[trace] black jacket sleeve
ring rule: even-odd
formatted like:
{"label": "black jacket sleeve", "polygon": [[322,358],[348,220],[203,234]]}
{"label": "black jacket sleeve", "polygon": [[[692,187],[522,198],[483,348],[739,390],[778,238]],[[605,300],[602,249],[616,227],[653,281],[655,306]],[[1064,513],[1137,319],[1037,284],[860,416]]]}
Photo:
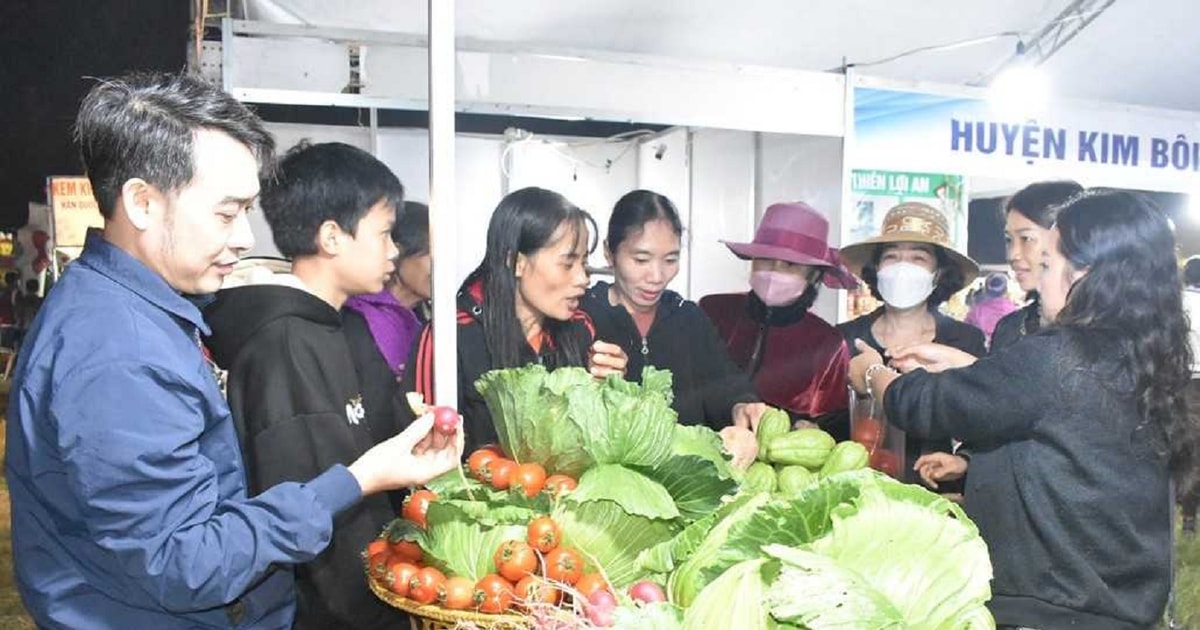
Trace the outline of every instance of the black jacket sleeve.
{"label": "black jacket sleeve", "polygon": [[[365,425],[353,423],[357,393],[355,369],[340,331],[289,330],[287,323],[267,327],[242,350],[229,373],[230,403],[243,420],[247,432],[244,443],[251,492],[257,492],[283,481],[307,481],[335,464],[350,464],[373,445]],[[299,604],[296,628],[383,628],[404,619],[373,595],[365,582],[360,552],[394,516],[389,500],[383,495],[368,497],[335,518],[333,537],[328,547],[312,562],[295,567]]]}
{"label": "black jacket sleeve", "polygon": [[894,380],[887,389],[884,402],[888,420],[911,434],[935,438],[956,437],[977,446],[984,446],[1000,441],[1018,440],[1027,434],[1036,418],[1057,402],[1058,380],[1051,365],[1061,339],[1040,335],[1024,339],[1004,352],[980,359],[970,366],[938,373],[915,370]]}
{"label": "black jacket sleeve", "polygon": [[732,424],[732,408],[735,404],[760,401],[748,376],[731,360],[725,343],[718,334],[714,325],[695,303],[688,302],[684,304],[689,329],[694,331],[695,345],[691,351],[696,363],[697,379],[695,385],[703,399],[704,414],[708,424],[717,430]]}

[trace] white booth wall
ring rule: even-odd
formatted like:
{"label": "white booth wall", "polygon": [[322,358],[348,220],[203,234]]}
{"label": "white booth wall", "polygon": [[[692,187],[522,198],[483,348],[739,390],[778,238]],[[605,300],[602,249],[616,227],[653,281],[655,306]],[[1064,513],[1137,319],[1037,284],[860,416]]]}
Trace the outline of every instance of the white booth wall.
{"label": "white booth wall", "polygon": [[[720,240],[747,241],[753,238],[754,228],[765,206],[778,201],[803,200],[828,214],[833,245],[841,231],[837,211],[841,202],[842,149],[841,138],[680,127],[627,140],[533,136],[512,137],[459,134],[456,143],[456,196],[461,215],[458,226],[459,257],[455,262],[457,280],[462,280],[481,260],[490,213],[506,192],[533,185],[556,190],[594,215],[603,239],[612,206],[625,192],[644,187],[666,195],[678,206],[685,228],[681,271],[670,287],[692,300],[713,293],[747,291],[749,263],[735,258]],[[281,153],[305,138],[313,142],[341,141],[374,152],[403,181],[409,200],[428,200],[428,133],[422,129],[379,129],[373,140],[370,128],[268,122]],[[251,213],[257,243],[249,255],[278,256],[262,213]],[[825,289],[813,310],[828,321],[837,321],[837,292]],[[606,265],[599,247],[589,262],[597,268]]]}

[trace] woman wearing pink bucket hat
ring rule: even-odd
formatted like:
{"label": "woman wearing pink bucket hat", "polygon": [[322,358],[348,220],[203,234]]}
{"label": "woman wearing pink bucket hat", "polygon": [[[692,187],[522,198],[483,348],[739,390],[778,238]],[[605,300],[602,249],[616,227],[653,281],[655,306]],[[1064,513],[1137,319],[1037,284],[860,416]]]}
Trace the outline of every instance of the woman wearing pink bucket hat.
{"label": "woman wearing pink bucket hat", "polygon": [[734,361],[751,376],[755,389],[764,402],[788,411],[794,421],[817,422],[840,439],[848,438],[847,414],[848,402],[846,379],[849,354],[840,335],[829,323],[809,312],[822,283],[831,288],[854,288],[857,282],[841,262],[838,251],[828,245],[829,227],[826,217],[817,210],[801,202],[776,203],[768,207],[751,243],[724,242],[736,256],[753,261],[749,292],[705,296],[699,305],[715,324]]}

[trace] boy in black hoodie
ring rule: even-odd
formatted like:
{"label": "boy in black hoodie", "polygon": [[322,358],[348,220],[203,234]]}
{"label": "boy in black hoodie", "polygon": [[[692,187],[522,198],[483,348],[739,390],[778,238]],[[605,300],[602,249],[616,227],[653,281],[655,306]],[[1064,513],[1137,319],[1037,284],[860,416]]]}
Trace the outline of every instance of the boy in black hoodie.
{"label": "boy in black hoodie", "polygon": [[[306,480],[336,463],[350,463],[374,444],[370,424],[385,419],[392,409],[367,409],[339,312],[348,296],[381,291],[397,253],[389,233],[403,196],[403,186],[384,164],[360,149],[337,143],[307,145],[302,142],[281,160],[277,178],[263,183],[261,205],[280,253],[293,260],[292,274],[275,274],[274,282],[222,290],[204,313],[214,332],[207,343],[218,366],[228,370],[227,394],[246,462],[249,491],[252,495],[281,481]],[[330,546],[311,563],[295,567],[298,604],[295,629],[384,628],[406,623],[402,614],[380,602],[368,589],[359,553],[395,515],[386,495],[368,497],[338,517]]]}

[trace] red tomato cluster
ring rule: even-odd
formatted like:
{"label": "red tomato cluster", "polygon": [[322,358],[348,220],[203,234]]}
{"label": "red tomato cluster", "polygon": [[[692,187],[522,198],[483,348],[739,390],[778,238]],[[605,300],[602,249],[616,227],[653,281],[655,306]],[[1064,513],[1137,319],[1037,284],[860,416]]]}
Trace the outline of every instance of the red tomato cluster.
{"label": "red tomato cluster", "polygon": [[[409,541],[389,542],[385,537],[373,541],[366,550],[369,572],[392,592],[422,604],[436,604],[446,608],[496,614],[539,603],[556,605],[562,600],[562,586],[571,586],[587,597],[599,589],[611,593],[611,589],[599,574],[584,574],[585,562],[579,551],[562,546],[559,526],[549,517],[541,516],[528,524],[526,540],[506,540],[493,554],[494,571],[475,582],[460,576],[446,576],[434,567],[422,566],[423,552],[417,544]],[[575,489],[578,483],[566,474],[547,475],[545,469],[538,463],[518,463],[506,457],[498,446],[488,445],[469,455],[467,466],[474,478],[498,490],[515,490],[531,498],[544,491],[556,498]],[[428,526],[426,516],[430,505],[438,496],[428,489],[418,489],[406,499],[401,516],[423,530]],[[459,416],[453,409],[438,407],[433,409],[436,430],[450,435],[459,428]]]}
{"label": "red tomato cluster", "polygon": [[519,490],[527,497],[534,497],[545,490],[556,497],[575,489],[577,485],[575,480],[565,475],[556,474],[547,476],[546,470],[536,462],[518,463],[506,457],[498,446],[488,445],[473,452],[468,458],[468,469],[474,478],[498,490],[514,489]]}
{"label": "red tomato cluster", "polygon": [[856,420],[851,439],[865,447],[869,454],[869,467],[894,477],[898,475],[902,464],[896,454],[889,450],[881,448],[884,438],[884,424],[875,418],[865,417],[860,420]]}

